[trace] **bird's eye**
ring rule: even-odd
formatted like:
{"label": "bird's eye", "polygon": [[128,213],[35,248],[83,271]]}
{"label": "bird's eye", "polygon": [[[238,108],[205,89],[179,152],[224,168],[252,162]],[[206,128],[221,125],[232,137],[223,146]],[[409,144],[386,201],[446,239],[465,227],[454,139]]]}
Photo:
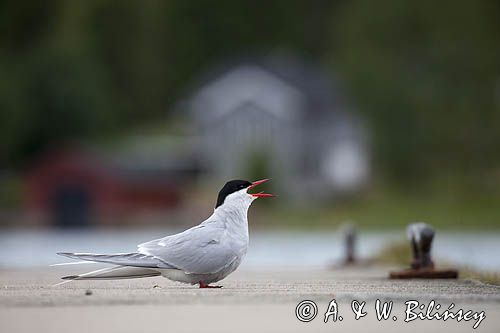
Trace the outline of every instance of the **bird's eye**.
{"label": "bird's eye", "polygon": [[239,188],[242,189],[246,186],[243,185],[239,185]]}

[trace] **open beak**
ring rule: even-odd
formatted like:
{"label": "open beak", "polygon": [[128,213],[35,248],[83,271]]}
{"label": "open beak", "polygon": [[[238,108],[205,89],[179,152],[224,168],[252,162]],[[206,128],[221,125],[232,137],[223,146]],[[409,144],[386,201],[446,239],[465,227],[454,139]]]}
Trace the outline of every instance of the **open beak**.
{"label": "open beak", "polygon": [[[251,195],[255,197],[274,197],[274,195],[272,194],[261,192],[257,193],[248,193]],[[249,190],[253,188],[270,180],[271,179],[262,179],[264,180],[259,180],[252,183],[253,184],[249,186],[248,189]]]}

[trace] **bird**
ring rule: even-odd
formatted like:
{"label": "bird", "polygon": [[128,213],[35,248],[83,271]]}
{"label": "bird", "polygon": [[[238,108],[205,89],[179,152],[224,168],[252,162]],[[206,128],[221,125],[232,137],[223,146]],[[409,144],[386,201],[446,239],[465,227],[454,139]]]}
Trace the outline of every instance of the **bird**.
{"label": "bird", "polygon": [[266,192],[251,193],[247,192],[255,187],[270,180],[265,179],[257,181],[234,180],[228,181],[219,192],[213,214],[201,223],[180,233],[149,241],[138,245],[137,252],[105,254],[61,252],[56,254],[69,258],[83,260],[75,263],[94,262],[110,264],[114,266],[82,274],[61,277],[64,281],[59,284],[76,280],[101,280],[139,278],[161,276],[174,281],[195,285],[199,285],[199,288],[221,288],[222,286],[210,284],[220,281],[236,270],[241,263],[247,251],[249,240],[247,212],[254,199],[275,196]]}

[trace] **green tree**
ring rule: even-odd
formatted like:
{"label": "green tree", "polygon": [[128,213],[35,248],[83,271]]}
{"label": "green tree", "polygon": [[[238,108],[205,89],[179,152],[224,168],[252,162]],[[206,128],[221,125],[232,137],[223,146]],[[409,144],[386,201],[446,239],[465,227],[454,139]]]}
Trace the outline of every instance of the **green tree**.
{"label": "green tree", "polygon": [[500,120],[499,84],[500,72],[500,5],[495,1],[403,1],[391,0],[375,1],[362,0],[345,3],[336,15],[341,20],[335,26],[333,35],[336,57],[331,59],[332,63],[337,64],[348,81],[355,97],[374,126],[378,159],[384,168],[397,177],[419,179],[408,176],[429,173],[466,172],[497,167],[500,159],[500,132],[498,128]]}

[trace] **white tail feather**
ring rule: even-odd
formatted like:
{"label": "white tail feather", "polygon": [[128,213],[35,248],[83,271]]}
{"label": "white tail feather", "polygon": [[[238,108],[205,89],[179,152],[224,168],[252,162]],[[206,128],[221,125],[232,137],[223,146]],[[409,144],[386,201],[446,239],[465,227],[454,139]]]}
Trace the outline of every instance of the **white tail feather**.
{"label": "white tail feather", "polygon": [[153,269],[140,268],[136,267],[118,266],[113,266],[115,267],[105,268],[90,272],[78,275],[63,277],[64,281],[59,283],[53,286],[58,286],[72,281],[79,280],[90,280],[123,279],[139,278],[148,277],[152,277],[161,275],[161,273]]}
{"label": "white tail feather", "polygon": [[59,266],[71,265],[84,264],[95,264],[98,262],[86,261],[79,261],[77,262],[71,262],[61,263],[51,264],[50,267]]}
{"label": "white tail feather", "polygon": [[66,281],[63,281],[54,285],[53,286],[53,287],[61,285],[89,276],[99,276],[100,274],[104,274],[120,268],[122,268],[119,266],[115,266],[117,267],[105,268],[101,269],[82,274],[73,276],[70,278],[66,279]]}

